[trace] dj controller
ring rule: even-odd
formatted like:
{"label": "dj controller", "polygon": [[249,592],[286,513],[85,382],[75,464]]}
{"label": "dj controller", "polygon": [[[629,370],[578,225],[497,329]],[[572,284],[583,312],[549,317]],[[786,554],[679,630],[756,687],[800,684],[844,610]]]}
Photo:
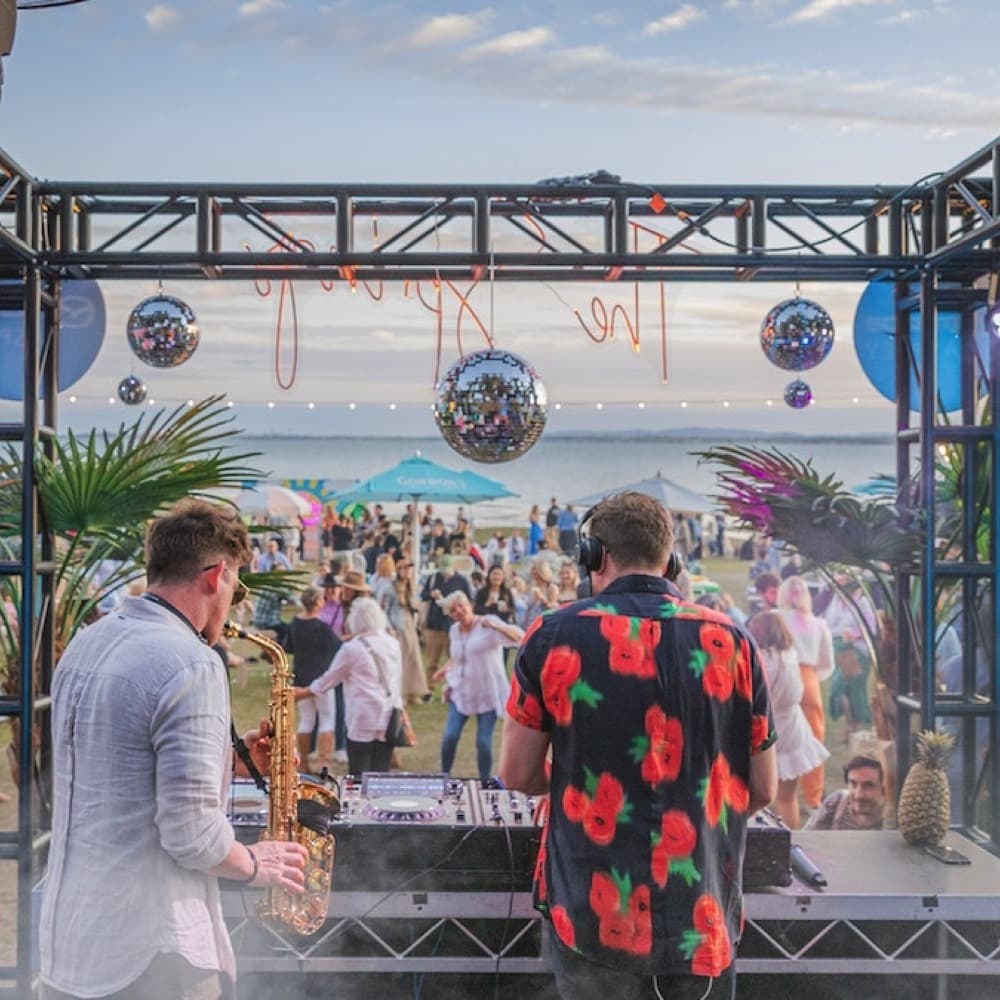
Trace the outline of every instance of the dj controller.
{"label": "dj controller", "polygon": [[[340,780],[341,808],[331,827],[335,840],[334,888],[344,891],[469,891],[471,886],[478,890],[529,891],[541,835],[538,819],[538,800],[515,791],[485,788],[479,781],[458,779],[439,773],[392,772],[367,772],[359,778],[348,775]],[[242,839],[253,842],[267,823],[267,804],[252,784],[237,783],[232,800],[232,821]]]}
{"label": "dj controller", "polygon": [[[340,813],[332,822],[335,845],[334,889],[344,891],[530,891],[547,801],[506,789],[489,787],[476,780],[454,778],[441,773],[392,772],[368,772],[359,777],[348,775],[340,780]],[[751,819],[748,829],[743,885],[748,890],[790,883],[790,832],[765,810]],[[240,837],[247,843],[256,841],[267,824],[267,802],[252,783],[236,781],[231,798],[231,819]]]}

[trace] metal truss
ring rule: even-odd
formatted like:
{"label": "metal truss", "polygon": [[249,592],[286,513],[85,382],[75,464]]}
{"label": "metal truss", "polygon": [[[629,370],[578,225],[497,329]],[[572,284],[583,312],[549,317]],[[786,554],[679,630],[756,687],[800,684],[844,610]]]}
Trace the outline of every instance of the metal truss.
{"label": "metal truss", "polygon": [[933,247],[937,269],[955,271],[970,254],[994,268],[998,255],[981,247],[984,232],[996,232],[994,178],[962,175],[944,188],[936,181],[901,187],[654,185],[564,182],[544,184],[222,184],[37,182],[9,163],[0,165],[0,243],[11,262],[30,259],[58,276],[122,279],[207,277],[214,279],[437,280],[558,281],[845,281],[918,274]]}
{"label": "metal truss", "polygon": [[[305,973],[546,974],[549,969],[540,949],[541,920],[528,893],[469,893],[336,893],[331,897],[329,921],[313,939],[262,926],[250,916],[247,902],[235,893],[224,893],[223,900],[240,974],[295,972]],[[921,975],[1000,975],[1000,945],[995,918],[964,901],[951,908],[955,916],[947,918],[913,900],[883,902],[877,899],[748,894],[746,901],[748,918],[737,961],[738,973]]]}
{"label": "metal truss", "polygon": [[[0,838],[0,858],[18,861],[17,967],[0,970],[0,988],[13,977],[15,994],[25,995],[30,978],[30,895],[48,826],[31,778],[49,747],[43,723],[52,664],[52,544],[40,516],[33,473],[35,457],[56,432],[59,283],[63,278],[375,281],[470,280],[576,282],[866,281],[886,278],[897,281],[897,480],[903,505],[923,515],[921,564],[898,575],[897,607],[908,607],[913,580],[921,596],[913,630],[899,629],[899,774],[906,773],[909,729],[946,722],[962,734],[962,825],[975,834],[978,803],[988,802],[987,846],[1000,848],[1000,592],[1000,506],[995,493],[1000,446],[1000,344],[976,353],[973,314],[985,301],[996,302],[1000,257],[1000,137],[948,171],[905,187],[627,184],[567,182],[534,185],[206,184],[40,181],[0,151],[0,279],[19,283],[0,293],[0,308],[25,310],[24,419],[1,428],[3,439],[21,444],[25,475],[21,560],[0,562],[0,576],[18,578],[24,591],[19,693],[0,698],[0,712],[22,724],[19,831]],[[938,599],[949,584],[959,588],[965,616],[960,691],[940,694],[934,660]],[[957,309],[962,315],[962,400],[959,418],[940,412],[935,375],[938,310]],[[963,452],[956,504],[966,515],[953,550],[942,554],[936,545],[935,469],[942,447]],[[521,960],[489,945],[479,961],[503,965]],[[920,308],[921,346],[914,350],[908,337],[910,315]],[[464,917],[440,914],[436,929],[461,929]],[[878,962],[904,956],[876,942]],[[911,414],[909,377],[916,373],[919,398]],[[948,939],[963,940],[956,922],[942,923]],[[996,950],[981,949],[980,960],[994,968]],[[366,923],[358,929],[374,941],[380,933]],[[390,961],[419,961],[401,950]],[[985,753],[979,752],[982,726],[986,727]]]}

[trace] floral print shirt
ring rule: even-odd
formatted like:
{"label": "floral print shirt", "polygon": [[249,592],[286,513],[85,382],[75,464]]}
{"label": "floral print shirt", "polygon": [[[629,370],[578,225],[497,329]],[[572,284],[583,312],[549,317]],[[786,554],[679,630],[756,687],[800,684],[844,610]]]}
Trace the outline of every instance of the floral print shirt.
{"label": "floral print shirt", "polygon": [[522,725],[550,733],[552,747],[551,806],[535,873],[535,906],[548,915],[561,942],[595,962],[639,974],[717,975],[731,964],[742,924],[741,876],[749,802],[750,758],[774,743],[775,735],[764,675],[753,643],[728,616],[682,600],[674,585],[656,576],[630,575],[618,579],[598,595],[541,616],[529,629],[520,647],[507,712]]}

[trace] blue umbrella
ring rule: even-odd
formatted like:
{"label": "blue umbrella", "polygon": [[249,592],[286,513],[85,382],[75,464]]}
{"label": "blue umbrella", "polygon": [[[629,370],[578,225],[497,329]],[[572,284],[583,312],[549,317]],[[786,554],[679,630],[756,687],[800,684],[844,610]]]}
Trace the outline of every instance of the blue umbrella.
{"label": "blue umbrella", "polygon": [[[415,504],[420,500],[445,503],[473,503],[518,495],[499,482],[469,470],[454,471],[415,454],[391,468],[336,494],[334,499],[341,500],[398,502],[412,500]],[[419,565],[419,535],[413,532],[413,546],[414,578],[417,578]]]}

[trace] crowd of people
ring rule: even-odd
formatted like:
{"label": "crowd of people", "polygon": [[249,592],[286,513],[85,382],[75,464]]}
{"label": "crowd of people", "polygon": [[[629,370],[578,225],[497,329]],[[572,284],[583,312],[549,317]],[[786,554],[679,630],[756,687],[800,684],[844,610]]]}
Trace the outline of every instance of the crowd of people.
{"label": "crowd of people", "polygon": [[[462,506],[448,523],[429,504],[409,504],[395,524],[380,504],[340,514],[328,508],[319,526],[320,557],[315,586],[290,596],[303,610],[287,623],[273,591],[254,599],[252,626],[272,631],[294,656],[296,683],[300,688],[300,755],[317,769],[343,762],[355,769],[372,734],[351,717],[430,700],[437,691],[449,704],[440,750],[442,771],[450,772],[465,721],[475,715],[478,771],[483,779],[490,777],[492,734],[502,711],[512,658],[504,655],[541,616],[589,595],[589,579],[581,580],[578,563],[580,516],[573,504],[551,499],[547,509],[535,504],[529,512],[527,536],[500,528],[480,540]],[[728,593],[715,589],[695,596],[691,572],[705,555],[727,551],[726,524],[722,516],[673,513],[673,548],[683,567],[674,583],[682,597],[746,626],[755,641],[772,691],[772,709],[780,720],[776,752],[779,783],[773,809],[791,829],[819,824],[830,812],[824,789],[826,720],[846,716],[846,735],[872,725],[868,688],[872,659],[865,628],[876,626],[876,612],[862,595],[821,595],[822,614],[814,613],[814,590],[772,540],[755,538],[746,544],[752,582],[747,612]],[[302,636],[322,623],[337,646],[324,674]],[[353,644],[349,613],[359,598],[365,630],[379,632],[380,654],[371,653],[371,644]],[[288,568],[279,538],[271,537],[254,557],[257,570]],[[382,752],[363,758],[367,769],[388,768],[399,759]],[[416,534],[424,573],[414,580],[412,556]],[[883,811],[836,823],[883,823]],[[877,746],[869,754],[884,773]],[[371,605],[380,610],[384,623],[371,614]]]}
{"label": "crowd of people", "polygon": [[[860,720],[865,707],[843,665],[864,656],[856,619],[832,602],[817,616],[808,582],[786,566],[764,567],[753,580],[757,606],[744,629],[731,599],[715,594],[692,600],[670,516],[652,497],[626,492],[601,502],[582,518],[554,502],[521,549],[518,534],[494,533],[475,560],[476,535],[462,511],[450,531],[428,508],[408,507],[398,530],[377,507],[347,535],[340,516],[331,517],[314,580],[287,590],[289,560],[276,536],[257,546],[233,511],[190,500],[151,524],[147,543],[147,586],[76,637],[63,655],[53,688],[53,743],[57,774],[52,843],[40,925],[43,995],[50,1000],[82,995],[216,997],[226,993],[235,971],[219,905],[218,876],[300,894],[306,859],[301,845],[274,839],[249,847],[236,842],[226,816],[226,786],[233,771],[268,773],[271,730],[267,719],[240,740],[230,733],[222,622],[232,614],[269,633],[291,654],[297,710],[296,743],[303,770],[343,763],[355,774],[394,767],[389,728],[396,711],[440,695],[448,705],[440,745],[441,771],[450,773],[465,725],[473,716],[479,779],[548,798],[547,831],[536,872],[535,903],[545,915],[545,948],[561,995],[576,998],[647,988],[716,999],[735,996],[734,954],[741,930],[740,868],[747,819],[769,803],[795,829],[802,797],[813,829],[879,829],[886,813],[887,767],[877,748],[860,748],[844,766],[844,787],[823,795],[825,709]],[[274,577],[249,599],[239,572],[249,566]],[[122,901],[115,886],[148,884],[152,875],[159,890]],[[428,568],[420,580],[408,555],[416,537]],[[499,769],[493,767],[493,734],[504,717]],[[824,707],[820,684],[826,679],[835,702]]]}

